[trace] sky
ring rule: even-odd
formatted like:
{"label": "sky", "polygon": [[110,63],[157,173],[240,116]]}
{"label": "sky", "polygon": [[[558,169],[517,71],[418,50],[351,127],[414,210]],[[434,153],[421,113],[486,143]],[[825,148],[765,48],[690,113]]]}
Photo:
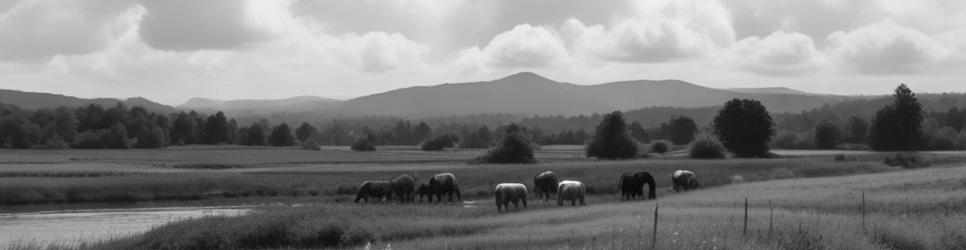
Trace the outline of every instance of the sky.
{"label": "sky", "polygon": [[966,0],[655,0],[639,1],[627,0],[253,0],[0,0],[0,88],[63,94],[82,97],[143,97],[175,106],[193,97],[220,99],[273,99],[307,95],[346,99],[411,86],[490,80],[527,70],[555,80],[580,84],[598,84],[611,81],[645,79],[679,79],[714,88],[765,87],[779,86],[820,93],[843,94],[886,94],[903,82],[917,92],[966,92]]}

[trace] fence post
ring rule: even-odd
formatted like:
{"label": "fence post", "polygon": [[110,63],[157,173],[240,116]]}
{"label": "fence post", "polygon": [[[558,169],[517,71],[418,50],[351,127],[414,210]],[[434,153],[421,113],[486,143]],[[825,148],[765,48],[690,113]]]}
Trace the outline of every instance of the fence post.
{"label": "fence post", "polygon": [[742,236],[746,236],[747,232],[748,216],[748,198],[746,197],[744,205],[744,214],[743,227]]}
{"label": "fence post", "polygon": [[866,209],[865,211],[866,203],[865,194],[863,191],[862,195],[861,212],[861,220],[863,233],[867,233],[866,226]]}
{"label": "fence post", "polygon": [[658,213],[659,209],[659,205],[655,204],[654,217],[654,222],[652,232],[652,245],[651,249],[657,249],[657,235],[658,217],[659,219]]}
{"label": "fence post", "polygon": [[770,211],[769,222],[768,234],[767,236],[770,240],[773,232],[773,216],[774,208],[770,199],[768,203],[768,204]]}

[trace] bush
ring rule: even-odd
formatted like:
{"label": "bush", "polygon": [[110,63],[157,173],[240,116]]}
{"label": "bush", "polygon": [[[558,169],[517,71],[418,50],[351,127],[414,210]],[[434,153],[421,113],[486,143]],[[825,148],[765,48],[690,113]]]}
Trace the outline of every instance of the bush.
{"label": "bush", "polygon": [[138,136],[137,141],[134,146],[136,148],[161,148],[165,146],[165,138],[166,136],[164,130],[158,127],[154,127]]}
{"label": "bush", "polygon": [[651,144],[650,147],[650,152],[659,154],[663,154],[667,153],[669,149],[668,142],[663,140],[659,140],[661,141],[656,141]]}
{"label": "bush", "polygon": [[369,140],[365,138],[360,138],[352,145],[351,145],[350,149],[356,151],[375,151],[376,149],[374,144]]}
{"label": "bush", "polygon": [[455,134],[450,133],[446,133],[424,141],[421,145],[421,150],[426,151],[439,151],[449,147],[455,147],[461,140],[459,136]]}
{"label": "bush", "polygon": [[60,135],[55,133],[52,137],[48,139],[45,145],[45,148],[50,149],[67,149],[71,147],[60,137]]}
{"label": "bush", "polygon": [[690,147],[690,157],[697,159],[721,159],[725,158],[725,151],[723,146],[716,139],[706,136],[693,142]]}
{"label": "bush", "polygon": [[528,136],[519,125],[511,124],[506,130],[506,134],[497,146],[491,149],[477,160],[489,163],[536,163],[536,160],[533,153],[533,145]]}
{"label": "bush", "polygon": [[833,157],[833,159],[834,161],[839,162],[848,161],[847,157],[843,154],[838,154]]}
{"label": "bush", "polygon": [[595,157],[599,159],[627,159],[637,157],[638,151],[638,146],[636,141],[629,135],[626,123],[621,112],[615,111],[605,116],[597,127],[591,141],[586,147],[586,155],[589,157]]}
{"label": "bush", "polygon": [[302,148],[308,150],[312,150],[317,151],[321,150],[321,148],[319,144],[314,140],[313,139],[309,139],[302,143]]}
{"label": "bush", "polygon": [[884,164],[894,167],[911,168],[919,168],[928,166],[918,155],[911,153],[900,153],[885,157]]}

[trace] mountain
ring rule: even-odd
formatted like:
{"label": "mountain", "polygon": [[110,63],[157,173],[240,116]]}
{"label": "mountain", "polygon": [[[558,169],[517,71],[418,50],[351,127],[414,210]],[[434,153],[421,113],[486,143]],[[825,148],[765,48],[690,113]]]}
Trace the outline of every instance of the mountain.
{"label": "mountain", "polygon": [[815,94],[785,87],[764,87],[762,88],[731,88],[728,90],[744,93],[772,94],[783,94],[804,95],[817,95]]}
{"label": "mountain", "polygon": [[202,98],[193,98],[177,108],[184,110],[195,110],[201,112],[210,112],[223,111],[230,114],[266,114],[280,112],[290,112],[295,113],[302,112],[326,110],[337,106],[342,101],[333,99],[311,96],[300,96],[292,98],[273,100],[218,100]]}
{"label": "mountain", "polygon": [[98,98],[88,99],[48,93],[30,92],[0,89],[0,103],[11,104],[16,105],[24,109],[33,110],[45,108],[56,108],[61,106],[65,106],[73,108],[94,104],[100,105],[105,108],[114,107],[119,101],[128,107],[140,106],[152,112],[167,114],[179,111],[173,107],[151,101],[145,98],[141,97],[128,98],[123,100],[112,98]]}
{"label": "mountain", "polygon": [[404,117],[431,117],[487,113],[507,113],[549,115],[570,115],[596,113],[652,107],[703,107],[720,105],[733,98],[748,98],[762,101],[771,112],[796,112],[848,100],[845,96],[805,94],[785,91],[777,93],[769,91],[741,91],[710,88],[679,80],[643,80],[614,82],[595,85],[579,85],[554,81],[530,72],[523,72],[492,81],[442,84],[441,85],[412,87],[361,97],[347,101],[334,110],[346,115],[384,115]]}

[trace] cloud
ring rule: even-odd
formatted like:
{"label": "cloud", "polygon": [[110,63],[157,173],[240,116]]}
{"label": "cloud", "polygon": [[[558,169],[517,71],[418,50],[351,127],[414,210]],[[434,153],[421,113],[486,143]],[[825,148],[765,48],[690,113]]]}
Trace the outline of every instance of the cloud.
{"label": "cloud", "polygon": [[952,51],[929,36],[918,30],[906,27],[888,21],[884,21],[864,26],[850,31],[840,31],[830,34],[827,39],[829,44],[828,52],[830,56],[843,66],[860,73],[869,74],[890,74],[919,72],[930,66],[934,66],[951,56]]}
{"label": "cloud", "polygon": [[457,61],[466,66],[482,67],[513,68],[540,67],[560,62],[568,57],[568,52],[558,33],[550,28],[542,26],[532,26],[528,24],[522,24],[496,36],[484,48],[474,47],[462,50]]}
{"label": "cloud", "polygon": [[362,44],[357,50],[362,69],[368,72],[378,73],[393,70],[398,68],[415,66],[421,64],[421,56],[427,51],[427,47],[410,40],[398,33],[389,34],[382,32],[370,32],[358,38],[345,42]]}
{"label": "cloud", "polygon": [[735,44],[731,50],[730,58],[727,62],[741,69],[765,75],[797,75],[815,70],[822,54],[816,49],[812,38],[803,34],[792,32],[777,31],[763,38],[755,36],[743,39]]}
{"label": "cloud", "polygon": [[0,59],[20,61],[42,61],[59,54],[84,54],[103,48],[108,42],[106,23],[131,5],[124,1],[102,0],[81,1],[77,0],[58,1],[54,0],[38,0],[13,2],[4,10],[0,14]]}
{"label": "cloud", "polygon": [[[176,0],[154,1],[146,0],[140,2],[146,8],[146,14],[140,25],[140,33],[147,43],[155,48],[170,50],[185,51],[204,49],[230,49],[251,43],[267,40],[274,36],[272,30],[265,26],[260,24],[258,15],[264,13],[261,8],[272,7],[273,3],[254,0],[208,0],[204,1],[186,0]],[[287,5],[287,1],[273,1],[277,4],[282,3]]]}

